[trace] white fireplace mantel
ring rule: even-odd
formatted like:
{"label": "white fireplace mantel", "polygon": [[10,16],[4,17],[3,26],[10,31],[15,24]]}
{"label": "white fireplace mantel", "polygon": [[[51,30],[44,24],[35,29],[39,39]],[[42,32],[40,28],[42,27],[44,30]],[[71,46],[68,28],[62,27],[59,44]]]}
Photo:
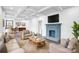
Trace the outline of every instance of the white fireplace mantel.
{"label": "white fireplace mantel", "polygon": [[63,23],[60,23],[56,22],[58,23],[54,22],[56,23],[48,23],[45,25],[54,24],[60,24],[61,25]]}

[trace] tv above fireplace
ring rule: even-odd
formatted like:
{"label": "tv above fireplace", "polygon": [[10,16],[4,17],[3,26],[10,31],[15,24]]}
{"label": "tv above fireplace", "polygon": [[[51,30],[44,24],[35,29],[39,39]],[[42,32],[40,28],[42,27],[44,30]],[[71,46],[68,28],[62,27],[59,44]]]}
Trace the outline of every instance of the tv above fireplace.
{"label": "tv above fireplace", "polygon": [[55,14],[55,15],[48,16],[48,23],[60,22],[59,21],[59,14]]}

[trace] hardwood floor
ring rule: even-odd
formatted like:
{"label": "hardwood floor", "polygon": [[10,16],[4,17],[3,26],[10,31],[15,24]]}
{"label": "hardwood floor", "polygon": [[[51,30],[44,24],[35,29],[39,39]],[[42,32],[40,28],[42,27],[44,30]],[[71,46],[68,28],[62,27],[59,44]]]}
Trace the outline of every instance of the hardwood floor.
{"label": "hardwood floor", "polygon": [[21,47],[25,50],[25,53],[47,53],[49,48],[48,44],[46,44],[46,46],[39,48],[37,48],[37,46],[28,40],[24,40],[25,43],[22,47],[23,41],[20,42]]}

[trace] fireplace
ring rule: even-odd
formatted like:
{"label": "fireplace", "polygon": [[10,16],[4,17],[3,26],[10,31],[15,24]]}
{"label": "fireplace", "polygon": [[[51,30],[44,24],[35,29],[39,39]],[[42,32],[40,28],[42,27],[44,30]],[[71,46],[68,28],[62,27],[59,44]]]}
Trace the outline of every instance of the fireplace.
{"label": "fireplace", "polygon": [[54,37],[55,39],[55,30],[49,30],[49,37]]}
{"label": "fireplace", "polygon": [[61,41],[60,40],[61,34],[61,23],[49,23],[47,24],[46,25],[46,37],[50,40],[57,42]]}

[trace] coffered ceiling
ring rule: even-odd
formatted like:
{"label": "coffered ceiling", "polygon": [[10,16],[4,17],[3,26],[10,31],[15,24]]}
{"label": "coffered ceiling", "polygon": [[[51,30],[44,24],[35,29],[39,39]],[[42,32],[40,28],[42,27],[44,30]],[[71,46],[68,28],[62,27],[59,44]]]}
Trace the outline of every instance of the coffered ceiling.
{"label": "coffered ceiling", "polygon": [[71,8],[71,6],[2,6],[2,10],[4,14],[4,17],[9,18],[19,19],[23,19],[28,20],[30,18],[34,17],[38,15],[45,15],[52,12],[52,13],[57,11],[61,11],[68,8]]}

